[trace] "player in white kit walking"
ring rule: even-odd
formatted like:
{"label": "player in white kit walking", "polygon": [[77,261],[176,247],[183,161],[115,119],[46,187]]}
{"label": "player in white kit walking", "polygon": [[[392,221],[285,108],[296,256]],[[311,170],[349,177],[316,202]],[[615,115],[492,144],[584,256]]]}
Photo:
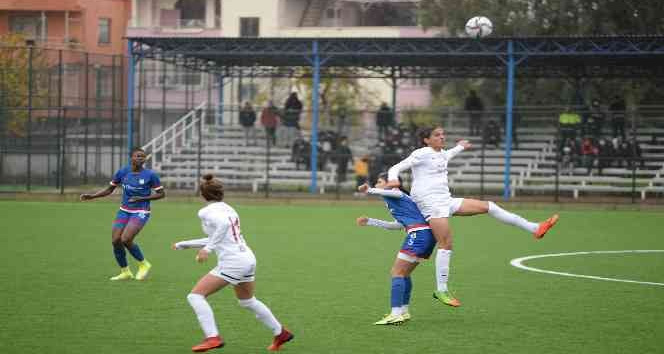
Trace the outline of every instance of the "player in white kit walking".
{"label": "player in white kit walking", "polygon": [[201,195],[209,204],[198,211],[198,215],[202,223],[202,227],[208,238],[177,242],[172,249],[200,248],[195,259],[199,262],[205,262],[212,251],[217,254],[218,264],[207,274],[202,277],[187,296],[187,300],[195,312],[206,338],[202,343],[191,348],[193,352],[202,352],[224,346],[224,341],[220,335],[210,305],[205,298],[230,284],[233,286],[240,306],[253,312],[258,320],[271,330],[274,336],[272,344],[266,349],[273,351],[279,350],[282,345],[294,338],[293,334],[280,324],[267,306],[254,297],[256,260],[254,254],[245,242],[240,227],[240,221],[237,212],[229,205],[223,202],[224,190],[221,182],[209,174],[204,176],[200,186]]}
{"label": "player in white kit walking", "polygon": [[449,267],[452,250],[452,236],[448,221],[452,215],[469,216],[486,213],[501,221],[521,228],[532,233],[538,240],[558,221],[558,214],[539,224],[530,222],[519,216],[503,209],[494,203],[472,199],[452,198],[449,189],[447,175],[447,167],[449,160],[462,151],[472,146],[468,141],[462,140],[452,149],[444,150],[445,142],[444,130],[441,126],[424,128],[418,131],[418,137],[425,147],[416,150],[408,157],[391,168],[388,173],[388,187],[398,187],[400,184],[398,180],[399,173],[408,169],[412,169],[412,177],[411,196],[431,227],[438,244],[435,264],[437,289],[433,294],[435,298],[447,305],[457,307],[461,305],[460,301],[451,294],[447,285],[449,277]]}

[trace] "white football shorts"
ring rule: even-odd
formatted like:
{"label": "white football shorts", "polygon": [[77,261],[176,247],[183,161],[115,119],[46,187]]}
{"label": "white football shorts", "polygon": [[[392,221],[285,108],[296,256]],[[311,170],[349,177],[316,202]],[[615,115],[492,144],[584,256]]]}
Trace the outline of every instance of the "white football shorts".
{"label": "white football shorts", "polygon": [[251,282],[255,281],[255,277],[256,261],[255,256],[251,253],[247,253],[246,255],[238,256],[237,255],[232,258],[226,258],[219,261],[218,265],[209,272],[209,274],[219,277],[234,285],[245,282]]}
{"label": "white football shorts", "polygon": [[450,207],[452,200],[449,195],[446,196],[430,195],[423,198],[419,198],[415,201],[422,214],[427,221],[431,218],[447,218],[451,216],[450,211]]}

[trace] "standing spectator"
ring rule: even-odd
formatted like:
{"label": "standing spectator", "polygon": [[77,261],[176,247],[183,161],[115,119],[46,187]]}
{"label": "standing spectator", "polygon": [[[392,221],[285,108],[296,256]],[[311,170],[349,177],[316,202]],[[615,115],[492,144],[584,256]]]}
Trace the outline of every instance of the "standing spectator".
{"label": "standing spectator", "polygon": [[348,164],[352,159],[352,152],[348,144],[348,139],[344,136],[342,136],[335,152],[335,161],[337,165],[337,183],[342,183],[346,181],[346,177],[348,168]]}
{"label": "standing spectator", "polygon": [[575,145],[572,140],[568,140],[562,149],[561,153],[562,167],[562,173],[567,173],[568,175],[572,175],[574,168],[576,156]]}
{"label": "standing spectator", "polygon": [[248,146],[252,145],[256,145],[256,130],[254,126],[256,119],[256,114],[252,106],[249,102],[245,102],[245,104],[241,110],[239,116],[240,123],[243,127],[245,135],[245,145]]}
{"label": "standing spectator", "polygon": [[[361,158],[357,159],[354,164],[354,170],[356,178],[356,188],[368,182],[369,174],[369,161],[370,159],[368,155],[363,155]],[[357,191],[354,195],[358,195]]]}
{"label": "standing spectator", "polygon": [[500,129],[498,125],[494,120],[490,120],[484,129],[484,133],[483,140],[485,144],[490,145],[488,144],[494,145],[496,149],[499,148],[500,140]]}
{"label": "standing spectator", "polygon": [[261,123],[264,127],[267,141],[272,146],[276,145],[276,129],[279,120],[278,109],[271,100],[268,102],[266,107],[264,107],[261,113]]}
{"label": "standing spectator", "polygon": [[349,111],[344,107],[340,107],[337,111],[335,123],[335,131],[338,136],[344,136],[350,133],[349,124]]}
{"label": "standing spectator", "polygon": [[637,140],[636,136],[632,136],[627,143],[627,149],[629,152],[629,167],[632,167],[638,162],[640,168],[644,167],[645,162],[642,156],[642,151],[640,146]]}
{"label": "standing spectator", "polygon": [[285,134],[284,143],[286,147],[290,147],[299,135],[300,126],[299,123],[301,112],[303,107],[300,101],[296,92],[292,92],[289,96],[284,105],[283,125],[286,129],[285,130]]}
{"label": "standing spectator", "polygon": [[583,125],[584,135],[593,137],[593,139],[598,140],[600,138],[604,120],[604,114],[601,109],[600,102],[597,100],[593,100],[591,107],[587,115],[584,116],[584,123]]}
{"label": "standing spectator", "polygon": [[380,107],[376,114],[376,124],[378,128],[379,141],[384,141],[386,137],[388,131],[388,127],[392,126],[394,123],[394,115],[392,109],[388,106],[386,102],[382,102]]}
{"label": "standing spectator", "polygon": [[625,130],[624,130],[626,114],[626,106],[625,101],[621,96],[616,95],[613,100],[609,108],[611,115],[611,121],[613,132],[613,136],[617,138],[619,133],[621,137],[624,141],[625,137]]}
{"label": "standing spectator", "polygon": [[481,134],[482,123],[481,122],[484,109],[484,105],[481,99],[477,95],[476,90],[469,90],[469,96],[466,98],[464,107],[469,115],[470,120],[469,131],[469,135],[473,136],[473,135],[477,136]]}
{"label": "standing spectator", "polygon": [[559,118],[559,122],[560,138],[561,143],[567,141],[567,139],[576,139],[577,131],[581,122],[581,118],[579,114],[572,111],[571,107],[567,106],[564,110],[564,112],[560,114]]}

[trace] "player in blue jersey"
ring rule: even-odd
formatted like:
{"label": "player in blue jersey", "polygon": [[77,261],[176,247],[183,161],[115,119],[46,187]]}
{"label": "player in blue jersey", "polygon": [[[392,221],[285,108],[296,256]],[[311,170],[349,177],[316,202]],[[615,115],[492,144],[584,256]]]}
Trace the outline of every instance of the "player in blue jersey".
{"label": "player in blue jersey", "polygon": [[378,325],[400,325],[411,318],[408,309],[412,287],[410,275],[422,260],[429,258],[437,243],[429,225],[415,203],[405,191],[397,188],[385,189],[387,182],[387,173],[381,173],[378,178],[374,189],[365,184],[357,188],[360,192],[382,196],[390,213],[396,221],[391,223],[380,220],[363,217],[357,218],[358,226],[378,226],[389,229],[398,229],[405,228],[407,234],[397,255],[391,270],[391,312],[380,320],[373,324]]}
{"label": "player in blue jersey", "polygon": [[93,194],[81,194],[80,200],[85,201],[108,196],[121,184],[123,191],[122,203],[113,223],[112,232],[112,240],[113,252],[117,262],[121,269],[120,274],[109,279],[122,281],[135,278],[128,265],[125,248],[138,261],[139,265],[135,280],[144,280],[148,275],[151,265],[144,257],[140,248],[134,241],[135,238],[150,218],[150,201],[165,198],[165,193],[158,176],[154,171],[143,168],[146,158],[145,152],[139,148],[134,148],[131,154],[131,164],[117,171],[114,175],[108,187]]}

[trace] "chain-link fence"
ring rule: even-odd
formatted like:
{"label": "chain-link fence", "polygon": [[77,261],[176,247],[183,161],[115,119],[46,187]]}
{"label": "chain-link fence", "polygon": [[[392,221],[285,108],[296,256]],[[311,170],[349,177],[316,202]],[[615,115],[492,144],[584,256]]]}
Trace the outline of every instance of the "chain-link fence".
{"label": "chain-link fence", "polygon": [[404,109],[394,112],[390,106],[358,108],[320,105],[314,162],[312,158],[312,116],[310,100],[301,96],[303,108],[285,109],[286,96],[292,91],[291,80],[243,77],[228,78],[155,61],[140,60],[136,63],[133,107],[128,110],[128,58],[29,47],[0,49],[0,191],[72,191],[107,183],[115,170],[127,163],[129,145],[144,147],[150,156],[147,166],[158,171],[166,187],[194,193],[201,173],[214,173],[231,189],[269,196],[281,193],[312,192],[350,198],[360,183],[371,181],[420,146],[416,131],[424,125],[439,124],[444,127],[449,148],[459,139],[471,140],[473,148],[458,155],[448,165],[448,178],[454,195],[497,199],[504,197],[550,201],[578,200],[661,203],[664,192],[664,106],[627,105],[619,99],[588,107],[540,106],[517,106],[513,113],[512,140],[509,149],[505,140],[505,107],[488,107],[474,112],[457,107]]}

